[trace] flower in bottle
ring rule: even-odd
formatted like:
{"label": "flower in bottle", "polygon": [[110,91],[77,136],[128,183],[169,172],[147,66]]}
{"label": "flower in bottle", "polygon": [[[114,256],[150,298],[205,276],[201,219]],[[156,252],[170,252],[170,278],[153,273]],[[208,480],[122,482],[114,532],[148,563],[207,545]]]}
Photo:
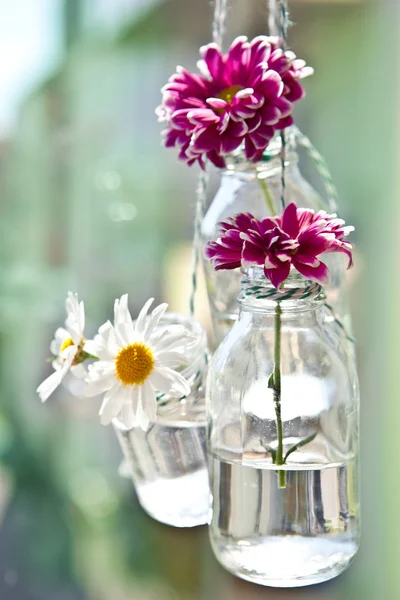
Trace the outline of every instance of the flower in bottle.
{"label": "flower in bottle", "polygon": [[242,260],[243,240],[241,236],[243,232],[247,231],[253,227],[257,227],[257,222],[250,213],[240,213],[220,224],[221,237],[217,241],[209,242],[205,250],[206,256],[213,264],[215,270],[235,269],[241,266]]}
{"label": "flower in bottle", "polygon": [[348,269],[353,265],[352,258],[353,245],[344,239],[354,228],[350,226],[346,227],[344,221],[323,211],[316,213],[313,210],[298,208],[293,202],[285,208],[281,216],[257,220],[247,213],[237,215],[229,221],[222,224],[220,238],[215,242],[209,242],[205,253],[216,269],[233,269],[246,264],[263,265],[265,275],[277,289],[286,280],[292,267],[308,279],[323,283],[327,282],[329,273],[326,264],[319,258],[322,254],[336,252],[345,254],[348,259]]}
{"label": "flower in bottle", "polygon": [[100,410],[101,422],[106,426],[118,415],[126,427],[140,426],[144,431],[148,429],[149,423],[156,421],[157,392],[176,398],[186,397],[190,392],[190,387],[185,378],[175,369],[186,362],[185,353],[188,347],[193,341],[189,336],[183,336],[181,328],[167,327],[159,327],[159,322],[168,307],[165,303],[160,305],[147,315],[153,299],[148,300],[134,323],[128,308],[128,296],[124,295],[120,299],[115,301],[114,312],[114,324],[107,322],[100,329],[94,340],[93,351],[100,359],[90,366],[87,381],[86,396],[93,396],[104,393],[104,399]]}
{"label": "flower in bottle", "polygon": [[85,373],[82,363],[89,356],[85,349],[86,341],[84,335],[85,318],[84,303],[78,301],[78,295],[68,291],[66,302],[66,309],[67,317],[65,323],[65,328],[58,328],[55,333],[55,336],[50,346],[50,350],[53,356],[52,366],[56,370],[36,389],[42,402],[46,401],[49,397],[62,382],[70,370],[76,377],[83,377]]}
{"label": "flower in bottle", "polygon": [[242,35],[234,41],[225,55],[215,42],[201,48],[200,73],[192,73],[180,66],[163,89],[163,100],[157,111],[160,121],[167,123],[164,132],[166,147],[178,147],[180,158],[190,165],[197,162],[204,168],[206,158],[222,169],[225,165],[225,156],[243,145],[246,157],[251,161],[259,160],[276,131],[293,123],[291,116],[294,104],[305,94],[299,80],[311,73],[312,69],[305,67],[304,61],[298,60],[293,52],[283,51],[278,47],[277,38],[259,36],[250,42]]}

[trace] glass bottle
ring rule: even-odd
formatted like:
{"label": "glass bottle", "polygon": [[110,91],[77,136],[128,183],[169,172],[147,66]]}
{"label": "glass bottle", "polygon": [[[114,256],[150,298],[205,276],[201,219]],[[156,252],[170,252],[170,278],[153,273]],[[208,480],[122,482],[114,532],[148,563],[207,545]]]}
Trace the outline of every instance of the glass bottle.
{"label": "glass bottle", "polygon": [[179,400],[160,395],[158,399],[157,419],[145,433],[139,428],[128,429],[118,420],[114,420],[113,424],[124,455],[125,463],[122,470],[132,478],[140,503],[146,512],[156,520],[177,527],[189,527],[206,524],[209,513],[209,487],[206,454],[206,424],[204,387],[208,358],[206,334],[199,322],[193,318],[171,313],[163,318],[160,326],[180,325],[185,328],[186,332],[197,340],[188,347],[186,354],[188,365],[181,371],[191,385],[191,393],[187,398]]}
{"label": "glass bottle", "polygon": [[[242,151],[227,157],[227,167],[222,173],[220,186],[203,220],[201,231],[202,237],[202,256],[206,243],[219,237],[219,223],[240,212],[249,212],[259,219],[282,213],[281,188],[282,165],[281,160],[281,137],[278,133],[271,142],[260,163],[251,163],[247,161]],[[230,271],[215,271],[210,262],[204,259],[204,269],[213,325],[215,347],[221,342],[238,316],[239,309],[237,298],[240,288],[241,274],[239,269]],[[329,213],[337,212],[333,201],[325,201],[321,196],[303,177],[299,170],[295,134],[291,127],[286,130],[285,195],[285,205],[294,202],[299,207],[312,209],[316,211],[325,210]],[[340,318],[345,321],[346,327],[350,332],[351,328],[344,288],[345,262],[343,256],[329,255],[323,258],[328,265],[331,275],[330,284],[326,291],[329,303]]]}
{"label": "glass bottle", "polygon": [[358,459],[358,422],[359,400],[357,373],[352,357],[324,310],[324,293],[318,284],[312,284],[301,277],[290,276],[284,288],[312,294],[305,298],[274,300],[274,291],[258,267],[247,270],[238,300],[240,305],[239,317],[211,361],[207,386],[208,440],[212,502],[211,541],[214,552],[222,565],[237,576],[259,584],[281,587],[296,587],[325,581],[337,575],[346,568],[357,551],[359,542]]}

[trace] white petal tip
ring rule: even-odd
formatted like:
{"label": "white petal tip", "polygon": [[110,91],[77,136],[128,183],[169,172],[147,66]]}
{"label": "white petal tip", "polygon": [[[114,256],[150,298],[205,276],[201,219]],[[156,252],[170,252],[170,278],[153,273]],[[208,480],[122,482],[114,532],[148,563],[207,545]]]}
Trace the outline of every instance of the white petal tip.
{"label": "white petal tip", "polygon": [[100,417],[100,421],[101,425],[106,426],[107,426],[111,423],[112,419],[110,419],[104,416],[103,414],[99,413]]}

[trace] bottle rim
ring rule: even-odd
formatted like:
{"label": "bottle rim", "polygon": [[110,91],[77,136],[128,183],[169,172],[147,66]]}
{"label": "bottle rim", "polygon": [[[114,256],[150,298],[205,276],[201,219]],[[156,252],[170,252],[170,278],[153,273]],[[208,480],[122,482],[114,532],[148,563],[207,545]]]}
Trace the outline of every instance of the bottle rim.
{"label": "bottle rim", "polygon": [[293,269],[283,284],[280,289],[276,289],[270,281],[265,277],[263,267],[257,266],[253,266],[242,269],[243,276],[238,300],[240,304],[251,305],[254,309],[275,310],[277,304],[279,303],[282,309],[292,312],[300,309],[307,310],[312,310],[325,303],[326,299],[325,290],[319,283],[309,280],[297,272]]}

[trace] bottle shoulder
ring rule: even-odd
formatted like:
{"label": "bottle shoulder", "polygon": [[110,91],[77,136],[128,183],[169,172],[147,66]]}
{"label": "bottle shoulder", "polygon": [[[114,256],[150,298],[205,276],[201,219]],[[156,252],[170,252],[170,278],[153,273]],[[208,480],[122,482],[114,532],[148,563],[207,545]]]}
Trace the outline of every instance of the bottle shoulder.
{"label": "bottle shoulder", "polygon": [[[346,376],[350,362],[354,360],[353,354],[348,352],[348,344],[343,334],[339,331],[335,324],[323,315],[313,325],[301,323],[301,318],[297,324],[292,323],[282,323],[281,336],[281,351],[283,359],[284,367],[288,372],[299,370],[318,372],[334,371],[341,376]],[[220,372],[233,365],[237,370],[243,370],[249,365],[263,364],[266,369],[273,367],[274,359],[274,344],[275,334],[273,318],[267,319],[262,323],[253,320],[251,316],[242,315],[233,326],[215,352],[211,362],[211,369]]]}
{"label": "bottle shoulder", "polygon": [[[272,215],[267,205],[260,182],[256,174],[245,177],[241,174],[230,173],[222,176],[219,187],[206,212],[202,225],[202,233],[205,238],[209,239],[215,236],[218,230],[218,223],[240,212],[249,212],[259,219]],[[293,202],[300,206],[318,211],[324,209],[329,209],[321,196],[301,174],[296,166],[287,170],[286,179],[286,203]],[[262,178],[264,184],[267,184],[277,215],[281,209],[281,177],[279,171],[274,171]]]}

